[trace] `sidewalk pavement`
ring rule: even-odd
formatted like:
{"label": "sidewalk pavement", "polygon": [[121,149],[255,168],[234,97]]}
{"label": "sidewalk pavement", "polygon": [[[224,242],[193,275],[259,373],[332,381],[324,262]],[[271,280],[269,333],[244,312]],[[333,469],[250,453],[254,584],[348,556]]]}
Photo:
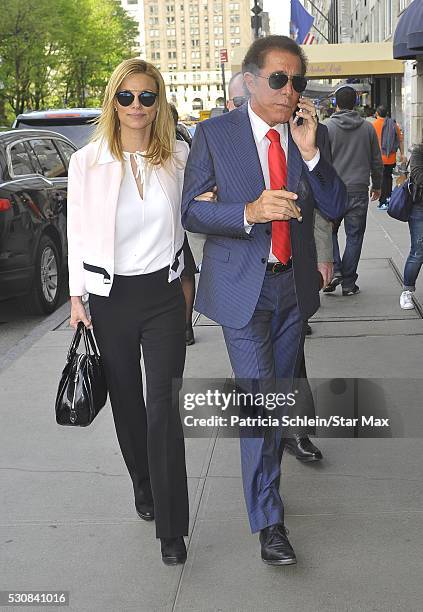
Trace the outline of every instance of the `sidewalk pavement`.
{"label": "sidewalk pavement", "polygon": [[[261,563],[258,539],[249,532],[241,486],[238,440],[219,438],[218,432],[209,439],[186,439],[191,511],[191,524],[187,565],[170,568],[162,564],[153,525],[139,520],[134,511],[131,484],[118,448],[109,404],[88,429],[61,428],[54,423],[54,397],[71,335],[63,310],[62,324],[54,325],[0,373],[1,405],[1,519],[0,526],[1,590],[70,590],[70,610],[80,612],[225,611],[389,611],[394,610],[421,611],[423,598],[423,440],[413,437],[413,425],[421,420],[415,385],[411,379],[404,399],[392,408],[408,439],[318,439],[325,458],[319,465],[303,465],[291,456],[284,456],[281,489],[286,505],[286,523],[299,560],[296,566],[273,568]],[[345,377],[422,379],[422,281],[417,295],[420,310],[404,311],[399,309],[400,279],[409,244],[407,225],[392,220],[371,203],[359,279],[360,295],[344,298],[338,293],[322,296],[322,307],[312,321],[313,335],[305,342],[309,377]],[[187,350],[186,378],[225,378],[232,375],[220,327],[199,315],[195,326],[196,344]]]}

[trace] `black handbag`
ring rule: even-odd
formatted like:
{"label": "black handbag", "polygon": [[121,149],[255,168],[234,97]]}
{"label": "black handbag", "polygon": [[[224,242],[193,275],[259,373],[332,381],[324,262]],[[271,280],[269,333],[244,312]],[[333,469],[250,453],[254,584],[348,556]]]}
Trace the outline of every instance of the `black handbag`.
{"label": "black handbag", "polygon": [[[59,425],[80,426],[87,426],[92,422],[106,402],[107,396],[107,387],[101,359],[91,330],[86,328],[84,324],[80,322],[72,340],[67,357],[67,361],[62,373],[55,402],[56,421]],[[85,353],[76,353],[82,336],[84,337]]]}

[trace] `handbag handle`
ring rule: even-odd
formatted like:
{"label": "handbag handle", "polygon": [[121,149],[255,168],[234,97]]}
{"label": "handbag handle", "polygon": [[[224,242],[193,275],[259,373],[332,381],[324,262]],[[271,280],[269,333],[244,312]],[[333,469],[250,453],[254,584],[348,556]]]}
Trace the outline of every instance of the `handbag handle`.
{"label": "handbag handle", "polygon": [[90,348],[91,348],[93,354],[99,359],[99,353],[91,330],[86,328],[86,327],[81,320],[78,324],[69,349],[68,351],[67,360],[70,361],[78,349],[80,342],[82,334],[84,338],[85,350],[87,355],[91,355]]}

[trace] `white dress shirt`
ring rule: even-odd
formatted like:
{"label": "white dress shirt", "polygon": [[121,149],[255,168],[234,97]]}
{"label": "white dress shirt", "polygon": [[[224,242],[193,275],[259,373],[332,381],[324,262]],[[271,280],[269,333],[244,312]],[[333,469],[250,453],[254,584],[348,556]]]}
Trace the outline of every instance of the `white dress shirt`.
{"label": "white dress shirt", "polygon": [[[158,180],[155,172],[146,172],[145,160],[140,152],[130,153],[124,152],[124,171],[120,188],[116,212],[115,231],[115,274],[129,276],[150,273],[171,265],[173,240],[172,221],[166,196]],[[141,198],[131,164],[131,155],[135,161],[137,168],[136,176],[140,178],[143,189],[143,197]]]}
{"label": "white dress shirt", "polygon": [[[279,132],[280,136],[281,146],[284,151],[287,163],[288,165],[288,123],[282,124],[278,124],[272,127],[270,126],[252,110],[250,102],[248,102],[248,113],[256,146],[263,175],[266,189],[271,189],[270,182],[270,178],[268,162],[268,153],[270,142],[266,135],[269,130],[273,129]],[[310,171],[312,171],[321,158],[319,149],[311,161],[304,161]],[[271,246],[268,260],[273,263],[279,261],[272,252],[272,244]],[[251,231],[253,225],[247,223],[244,211],[244,226],[247,233]]]}

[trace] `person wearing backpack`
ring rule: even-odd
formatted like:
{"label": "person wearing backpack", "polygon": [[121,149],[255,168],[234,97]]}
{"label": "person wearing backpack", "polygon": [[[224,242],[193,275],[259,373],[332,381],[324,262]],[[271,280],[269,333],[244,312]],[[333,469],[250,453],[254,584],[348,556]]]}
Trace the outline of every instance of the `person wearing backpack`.
{"label": "person wearing backpack", "polygon": [[396,165],[396,155],[399,148],[402,162],[404,162],[403,136],[400,128],[396,121],[388,116],[387,108],[381,105],[377,108],[376,115],[376,119],[372,124],[376,132],[379,144],[382,154],[382,158],[384,166],[383,170],[382,189],[377,210],[386,211],[388,206],[392,191],[392,173]]}
{"label": "person wearing backpack", "polygon": [[[334,292],[339,284],[342,284],[342,296],[354,296],[360,291],[356,281],[358,277],[357,270],[360,258],[366,223],[369,200],[369,185],[371,181],[371,200],[379,199],[383,168],[381,155],[376,136],[372,126],[354,110],[357,95],[355,89],[348,85],[343,85],[335,91],[336,111],[326,123],[329,135],[333,165],[338,175],[345,184],[347,191],[346,209],[343,216],[333,223],[333,235],[334,278],[323,291],[328,294]],[[338,240],[338,230],[343,220],[346,236],[346,244],[344,252],[341,258]]]}
{"label": "person wearing backpack", "polygon": [[413,204],[408,222],[409,226],[411,242],[410,251],[405,264],[404,273],[404,282],[403,291],[400,296],[400,307],[405,310],[414,309],[413,294],[415,290],[416,280],[423,262],[423,143],[414,147],[410,159],[410,177],[411,191],[413,199]]}

